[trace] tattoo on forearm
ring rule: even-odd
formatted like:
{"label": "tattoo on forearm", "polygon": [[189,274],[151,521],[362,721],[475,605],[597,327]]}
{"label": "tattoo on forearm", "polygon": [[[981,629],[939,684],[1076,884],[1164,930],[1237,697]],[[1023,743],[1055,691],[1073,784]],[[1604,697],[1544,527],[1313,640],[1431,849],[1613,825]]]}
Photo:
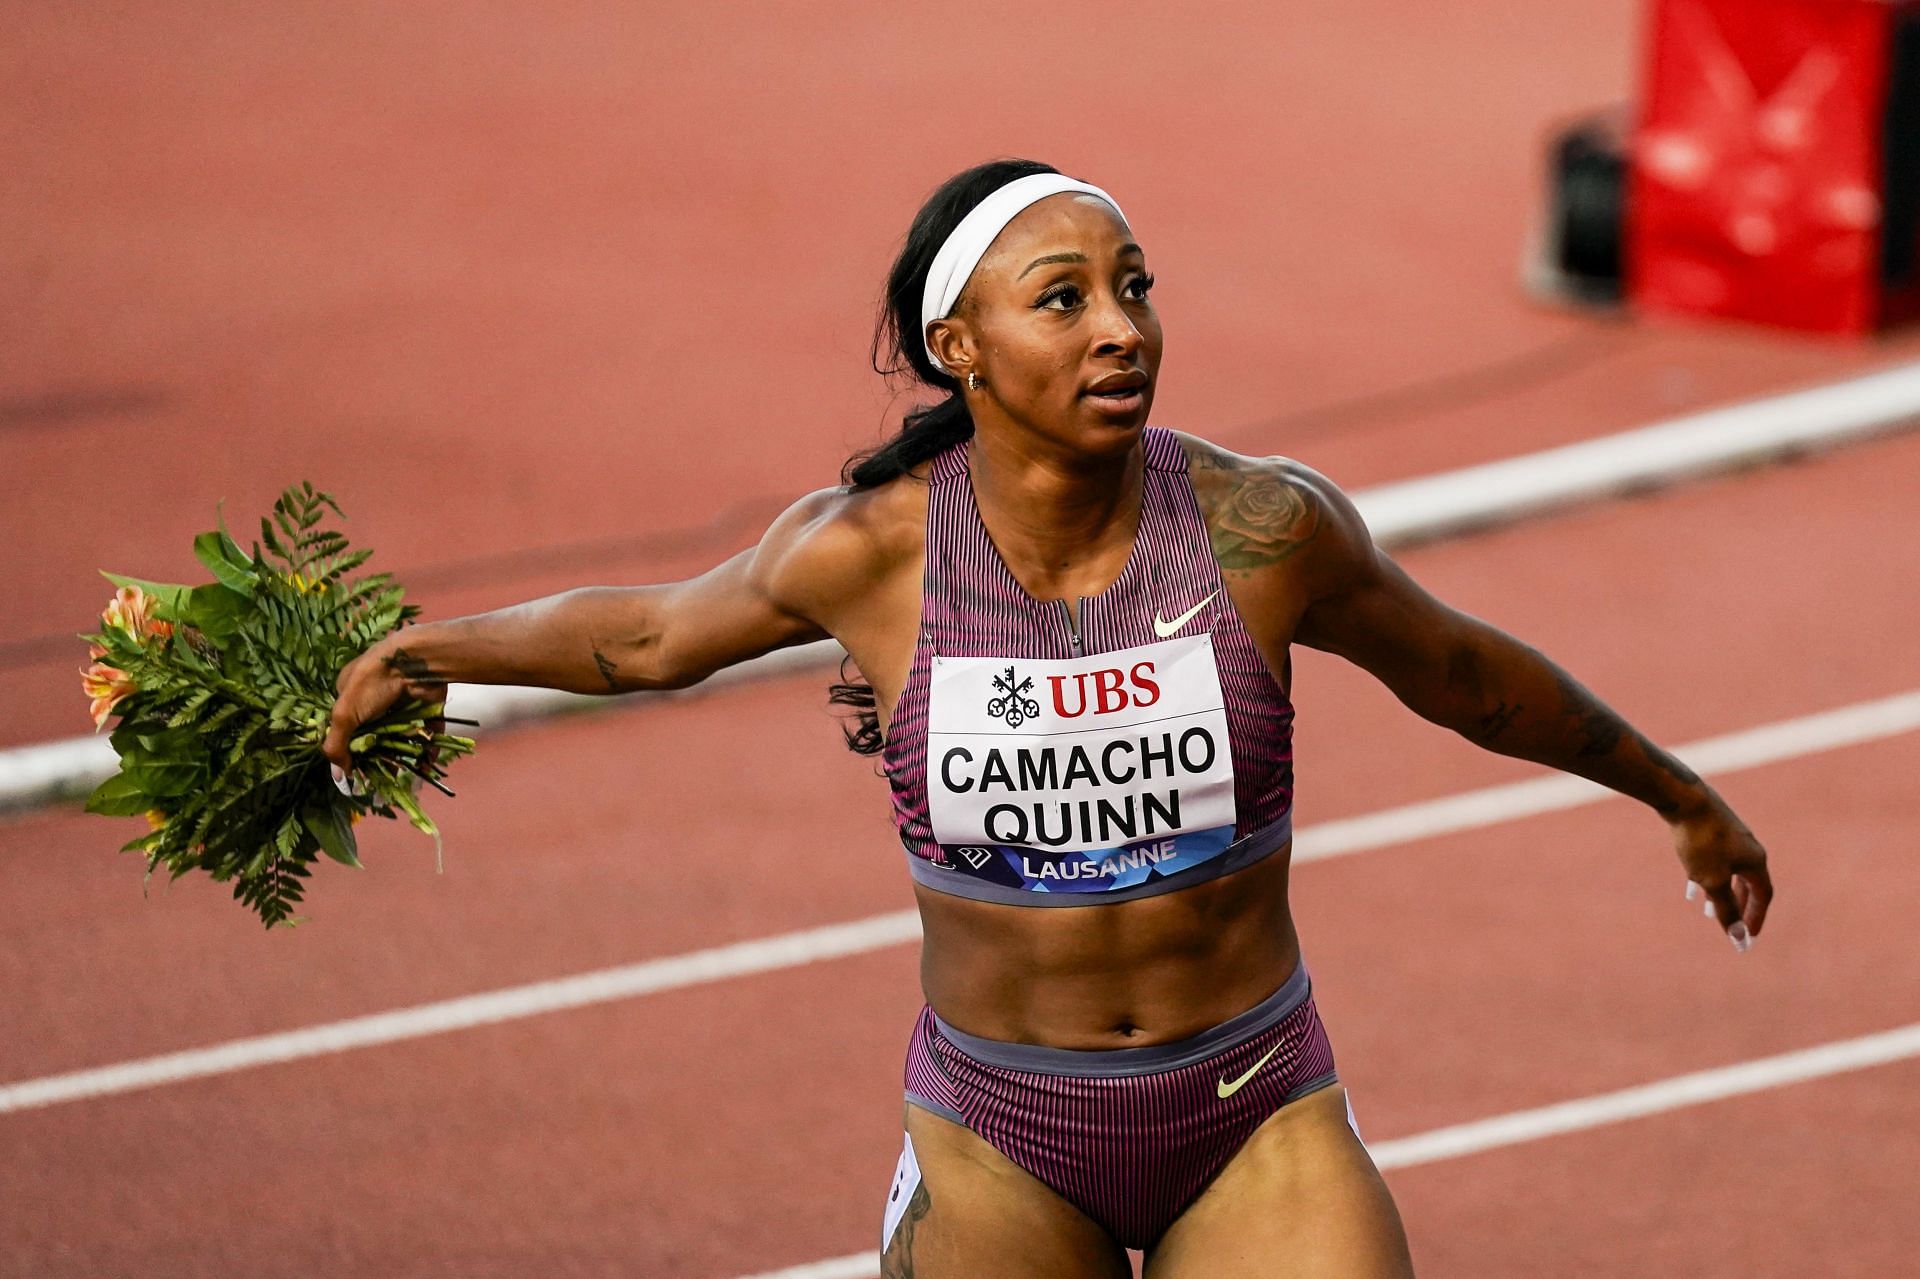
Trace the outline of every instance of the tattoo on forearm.
{"label": "tattoo on forearm", "polygon": [[1224,495],[1209,526],[1214,555],[1223,570],[1244,575],[1293,555],[1314,538],[1320,527],[1319,512],[1298,486],[1267,472],[1247,471],[1240,482]]}
{"label": "tattoo on forearm", "polygon": [[[1485,708],[1490,698],[1480,651],[1472,644],[1462,644],[1450,655],[1446,676],[1446,683],[1476,708]],[[1518,717],[1525,705],[1496,696],[1491,697],[1494,703],[1492,710],[1482,710],[1475,720],[1477,739],[1482,743],[1492,742]]]}
{"label": "tattoo on forearm", "polygon": [[1592,695],[1563,673],[1556,676],[1566,715],[1575,721],[1575,727],[1584,740],[1576,754],[1580,757],[1606,757],[1613,754],[1625,732],[1625,726],[1618,715],[1598,703]]}
{"label": "tattoo on forearm", "polygon": [[1502,699],[1494,710],[1481,717],[1478,722],[1480,741],[1487,742],[1493,740],[1517,717],[1524,708],[1524,704],[1518,703],[1509,704]]}
{"label": "tattoo on forearm", "polygon": [[[1676,757],[1658,747],[1642,733],[1635,729],[1634,736],[1644,756],[1651,762],[1682,784],[1692,787],[1701,786],[1701,779],[1697,773]],[[1655,810],[1667,815],[1678,812],[1681,806],[1679,802],[1662,796],[1653,803]]]}
{"label": "tattoo on forearm", "polygon": [[[1563,671],[1555,674],[1564,721],[1571,725],[1576,760],[1608,759],[1615,755],[1623,738],[1631,738],[1646,761],[1689,789],[1702,786],[1700,776],[1673,755],[1662,750]],[[1449,655],[1445,678],[1448,689],[1474,708],[1478,742],[1490,743],[1516,721],[1526,705],[1508,701],[1490,677],[1481,652],[1472,644],[1461,644]],[[1656,794],[1649,798],[1645,794],[1658,788],[1636,782],[1625,783],[1661,813],[1670,816],[1681,811],[1685,801],[1669,794]],[[1611,765],[1599,771],[1618,778],[1622,768]],[[1567,766],[1559,760],[1529,753],[1528,757]],[[1572,770],[1592,777],[1597,774],[1576,766]],[[1565,748],[1550,748],[1553,755]]]}
{"label": "tattoo on forearm", "polygon": [[433,669],[430,663],[402,648],[396,648],[393,652],[387,655],[384,660],[385,665],[410,680],[431,681],[441,681],[445,679],[445,675]]}
{"label": "tattoo on forearm", "polygon": [[617,666],[600,651],[597,646],[592,648],[592,653],[596,666],[610,691],[618,691],[621,687],[617,679]]}
{"label": "tattoo on forearm", "polygon": [[1470,644],[1462,644],[1455,649],[1449,658],[1446,679],[1449,686],[1476,704],[1484,704],[1486,694],[1482,661],[1478,649]]}
{"label": "tattoo on forearm", "polygon": [[917,1226],[930,1210],[930,1194],[926,1183],[923,1179],[913,1193],[882,1259],[881,1279],[912,1279],[916,1272],[913,1251]]}
{"label": "tattoo on forearm", "polygon": [[1696,772],[1676,757],[1658,747],[1642,734],[1636,732],[1636,738],[1643,751],[1651,761],[1677,780],[1689,785],[1698,785],[1702,780]]}

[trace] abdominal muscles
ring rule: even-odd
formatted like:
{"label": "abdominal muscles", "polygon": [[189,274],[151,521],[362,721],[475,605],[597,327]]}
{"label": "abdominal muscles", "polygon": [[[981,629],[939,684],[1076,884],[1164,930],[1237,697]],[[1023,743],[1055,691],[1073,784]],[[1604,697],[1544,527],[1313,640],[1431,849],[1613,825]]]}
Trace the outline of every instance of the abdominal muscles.
{"label": "abdominal muscles", "polygon": [[1291,847],[1284,847],[1250,867],[1177,891],[1123,902],[1045,909],[977,901],[915,885],[924,931],[921,978],[929,1001],[942,1018],[961,1031],[992,1039],[1076,1049],[1139,1047],[1185,1039],[1246,1010],[1280,988],[1300,958],[1286,894]]}

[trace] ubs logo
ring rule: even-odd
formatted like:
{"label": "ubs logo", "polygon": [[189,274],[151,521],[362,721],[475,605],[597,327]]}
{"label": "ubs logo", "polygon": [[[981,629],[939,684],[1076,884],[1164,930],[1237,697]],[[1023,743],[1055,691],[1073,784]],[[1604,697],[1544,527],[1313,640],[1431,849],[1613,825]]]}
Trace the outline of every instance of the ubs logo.
{"label": "ubs logo", "polygon": [[[1063,719],[1077,718],[1084,714],[1106,715],[1132,708],[1144,708],[1154,705],[1161,697],[1161,688],[1155,677],[1155,665],[1149,661],[1135,663],[1129,670],[1114,668],[1083,672],[1071,677],[1049,676],[1055,712]],[[1072,688],[1073,709],[1069,709],[1068,686]]]}
{"label": "ubs logo", "polygon": [[992,685],[1001,695],[990,700],[986,709],[989,715],[1003,720],[1011,728],[1017,729],[1028,719],[1039,716],[1040,710],[1039,703],[1028,695],[1033,688],[1033,678],[1018,679],[1014,668],[1008,665],[1003,675],[993,676]]}

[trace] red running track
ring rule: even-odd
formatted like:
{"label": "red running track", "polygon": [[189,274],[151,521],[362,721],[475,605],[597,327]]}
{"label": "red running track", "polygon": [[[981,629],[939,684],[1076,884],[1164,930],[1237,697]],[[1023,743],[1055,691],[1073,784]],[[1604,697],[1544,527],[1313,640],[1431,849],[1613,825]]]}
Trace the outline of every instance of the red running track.
{"label": "red running track", "polygon": [[[258,1273],[742,1275],[873,1247],[879,1195],[897,1148],[899,1062],[916,997],[911,947],[492,1027],[0,1117],[6,1143],[4,1251],[25,1274]],[[321,879],[311,928],[267,938],[210,886],[185,881],[142,903],[136,865],[100,856],[94,817],[39,813],[11,825],[2,881],[9,1019],[0,1075],[13,1080],[893,910],[907,901],[877,779],[833,746],[817,679],[793,679],[719,697],[547,725],[496,739],[468,764],[460,800],[442,804],[449,868],[436,877],[423,839],[397,828],[368,841],[369,872]],[[1729,775],[1719,785],[1773,851],[1782,905],[1755,951],[1739,957],[1689,905],[1659,822],[1625,800],[1298,868],[1296,911],[1337,1054],[1371,1141],[1913,1023],[1920,953],[1907,942],[1917,734]],[[1407,554],[1408,568],[1445,597],[1540,644],[1662,742],[1680,742],[1920,686],[1920,655],[1907,637],[1920,585],[1883,570],[1920,554],[1905,501],[1920,476],[1920,439],[1902,439]],[[1908,1063],[1393,1174],[1425,1274],[1885,1274],[1920,1245],[1903,1205],[1920,1148]],[[1542,771],[1475,750],[1411,717],[1357,671],[1303,652],[1296,675],[1304,825]],[[1578,618],[1565,605],[1571,590],[1607,604]],[[1748,529],[1792,530],[1758,548]],[[769,762],[762,742],[801,744]]]}
{"label": "red running track", "polygon": [[1168,346],[1155,417],[1244,450],[1301,456],[1349,488],[1519,453],[1912,356],[1920,332],[1854,345],[1745,328],[1659,322],[1630,327],[1533,306],[1515,283],[1553,120],[1634,94],[1639,7],[1629,1],[1528,7],[1474,0],[1438,8],[1371,0],[1285,15],[1249,0],[1125,17],[1088,3],[970,5],[959,75],[953,15],[922,5],[759,6],[721,24],[706,9],[581,0],[547,8],[440,1],[369,11],[306,0],[263,6],[200,0],[154,15],[41,5],[11,16],[0,64],[0,453],[7,535],[0,549],[0,746],[84,732],[76,694],[84,633],[111,591],[99,568],[167,581],[200,573],[189,546],[223,508],[243,536],[283,487],[306,478],[340,498],[352,534],[437,617],[480,610],[590,582],[650,581],[701,569],[748,542],[797,493],[823,485],[895,415],[866,361],[873,303],[917,201],[952,170],[999,153],[1034,154],[1113,189],[1150,252]]}
{"label": "red running track", "polygon": [[[1748,330],[1615,325],[1530,308],[1511,283],[1546,120],[1629,93],[1633,6],[1413,8],[1378,0],[1275,24],[1264,6],[1213,6],[1207,18],[1137,17],[1106,41],[1084,6],[975,6],[970,91],[950,88],[952,18],[849,4],[829,23],[780,9],[735,26],[585,1],[553,12],[441,4],[373,20],[322,6],[177,5],[165,22],[77,10],[28,14],[0,51],[0,222],[27,230],[0,270],[0,472],[9,476],[0,685],[7,745],[85,731],[78,642],[44,651],[39,637],[86,630],[107,589],[94,569],[181,575],[219,497],[236,520],[303,475],[337,491],[362,539],[437,618],[594,581],[647,581],[704,565],[749,537],[764,505],[821,483],[885,418],[863,355],[869,301],[916,197],[956,165],[996,152],[1032,152],[1111,186],[1150,239],[1171,346],[1159,421],[1303,458],[1350,487],[1514,453],[1912,355],[1914,337],[1843,347]],[[899,1062],[918,995],[910,946],[483,1029],[0,1116],[0,1275],[738,1275],[871,1249],[898,1139]],[[843,752],[817,675],[489,737],[434,812],[448,833],[445,875],[412,830],[368,832],[366,874],[318,873],[307,929],[265,936],[214,886],[183,882],[143,900],[118,827],[63,809],[0,824],[0,1082],[25,1079],[903,909],[910,903],[879,780]],[[1920,742],[1908,736],[1732,775],[1721,786],[1774,852],[1782,905],[1757,949],[1741,958],[1688,906],[1659,822],[1623,801],[1299,868],[1296,909],[1323,1010],[1367,1137],[1376,1141],[1918,1021],[1910,801]],[[1667,745],[1920,687],[1916,441],[1903,439],[1408,553],[1407,566],[1439,595],[1536,643]],[[1920,1144],[1911,1062],[1392,1174],[1424,1276],[1900,1274],[1920,1249],[1907,1204]],[[1301,825],[1541,773],[1418,722],[1364,675],[1304,651],[1296,667]]]}

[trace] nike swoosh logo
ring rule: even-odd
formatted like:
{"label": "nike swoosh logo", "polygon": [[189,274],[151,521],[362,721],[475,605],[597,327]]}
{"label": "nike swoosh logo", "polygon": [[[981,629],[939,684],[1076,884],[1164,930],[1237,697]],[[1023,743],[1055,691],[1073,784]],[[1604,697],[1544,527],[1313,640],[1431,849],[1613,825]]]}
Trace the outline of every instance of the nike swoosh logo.
{"label": "nike swoosh logo", "polygon": [[1157,636],[1162,639],[1170,637],[1176,633],[1216,596],[1220,592],[1216,591],[1171,621],[1163,620],[1156,611],[1153,624]]}
{"label": "nike swoosh logo", "polygon": [[1229,1083],[1224,1077],[1217,1083],[1217,1092],[1220,1099],[1230,1098],[1238,1091],[1280,1050],[1281,1044],[1277,1045],[1237,1079]]}

